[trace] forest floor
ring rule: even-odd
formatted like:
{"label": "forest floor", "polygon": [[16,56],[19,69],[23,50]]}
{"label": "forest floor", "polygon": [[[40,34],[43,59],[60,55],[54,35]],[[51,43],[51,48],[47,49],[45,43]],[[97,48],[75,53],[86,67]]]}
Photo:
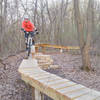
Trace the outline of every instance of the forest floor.
{"label": "forest floor", "polygon": [[60,68],[55,70],[46,70],[54,74],[58,74],[57,75],[62,77],[65,78],[66,78],[72,81],[83,85],[87,87],[95,90],[100,91],[100,57],[95,56],[91,56],[91,62],[92,68],[95,70],[91,72],[88,72],[81,70],[82,63],[81,60],[81,56],[79,55],[75,55],[64,53],[62,54],[53,54],[52,57],[54,61],[54,65],[55,64],[59,65]]}
{"label": "forest floor", "polygon": [[[75,55],[64,53],[61,54],[51,54],[52,57],[54,61],[54,65],[55,64],[59,65],[59,69],[51,70],[46,70],[48,71],[64,78],[66,78],[73,81],[77,83],[79,83],[90,88],[100,91],[100,69],[98,65],[98,67],[94,67],[96,66],[96,60],[99,66],[100,65],[99,58],[91,57],[94,59],[91,59],[92,63],[92,65],[95,69],[95,71],[93,72],[87,72],[83,71],[80,69],[81,63],[80,55]],[[25,53],[21,53],[15,56],[12,56],[8,58],[3,61],[3,65],[1,62],[0,65],[0,100],[31,100],[31,87],[23,82],[20,77],[19,73],[18,72],[18,68],[20,64],[25,56]],[[44,100],[48,100],[47,98]]]}

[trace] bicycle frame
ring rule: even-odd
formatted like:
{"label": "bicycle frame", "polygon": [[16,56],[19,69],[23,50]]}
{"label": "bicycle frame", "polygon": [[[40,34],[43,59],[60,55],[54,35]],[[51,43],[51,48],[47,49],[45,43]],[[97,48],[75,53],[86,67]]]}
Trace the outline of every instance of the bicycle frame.
{"label": "bicycle frame", "polygon": [[29,45],[32,46],[32,39],[31,34],[29,34],[27,43],[28,45],[29,47]]}
{"label": "bicycle frame", "polygon": [[35,45],[33,45],[33,36],[32,38],[31,33],[27,33],[29,34],[27,41],[28,49],[28,57],[29,57],[31,52],[33,58],[35,51]]}

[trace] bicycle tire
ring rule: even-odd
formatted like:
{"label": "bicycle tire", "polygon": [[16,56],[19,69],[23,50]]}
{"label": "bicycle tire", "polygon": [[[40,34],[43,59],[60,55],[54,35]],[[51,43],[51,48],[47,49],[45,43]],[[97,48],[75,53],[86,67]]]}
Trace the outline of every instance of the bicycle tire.
{"label": "bicycle tire", "polygon": [[31,39],[29,42],[28,54],[28,58],[30,56],[31,48]]}

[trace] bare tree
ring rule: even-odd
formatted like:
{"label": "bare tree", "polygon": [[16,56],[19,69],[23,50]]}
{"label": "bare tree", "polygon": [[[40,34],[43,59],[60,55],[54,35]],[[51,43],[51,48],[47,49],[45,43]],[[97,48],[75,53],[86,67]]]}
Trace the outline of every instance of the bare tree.
{"label": "bare tree", "polygon": [[[57,44],[64,45],[77,45],[77,34],[74,21],[74,13],[72,2],[72,0],[60,0],[59,2],[54,0],[52,0],[52,5],[51,3],[50,5],[48,0],[4,0],[0,0],[0,44],[2,48],[2,50],[0,50],[4,53],[0,53],[0,55],[9,54],[17,52],[23,49],[24,49],[24,34],[20,32],[21,23],[25,14],[27,14],[30,16],[30,20],[34,23],[37,28],[38,30],[39,28],[40,35],[38,36],[36,41],[47,43]],[[99,36],[100,28],[99,30],[100,23],[99,18],[100,20],[100,10],[99,3],[96,3],[98,1],[94,1],[95,3],[95,7],[93,11],[92,9],[92,14],[91,12],[89,4],[90,2],[85,1],[80,3],[82,5],[86,5],[84,6],[80,6],[80,9],[84,11],[85,12],[81,12],[79,11],[79,7],[77,7],[77,5],[78,0],[76,0],[74,4],[75,4],[75,8],[76,14],[75,12],[78,33],[78,37],[79,43],[81,50],[82,55],[86,55],[87,51],[89,55],[89,52],[91,37],[89,41],[89,39],[85,39],[84,37],[85,31],[87,38],[92,36],[90,35],[93,34],[93,39],[97,37],[99,41]],[[90,59],[90,57],[82,56],[82,59],[87,59],[85,58]],[[95,26],[94,34],[91,29]],[[87,4],[88,5],[87,12],[86,10]],[[88,63],[89,67],[91,64]],[[84,60],[83,61],[86,63],[86,61]],[[93,26],[93,23],[94,24],[96,25]],[[19,49],[19,45],[20,43],[20,47]],[[91,17],[91,18],[89,17],[90,15]],[[88,49],[88,50],[85,49],[89,48]],[[93,5],[92,1],[91,2]],[[83,26],[84,24],[84,28]]]}
{"label": "bare tree", "polygon": [[0,52],[2,49],[2,6],[3,0],[0,0],[0,36],[1,34],[0,39]]}
{"label": "bare tree", "polygon": [[91,13],[91,9],[92,11],[91,4],[91,0],[89,2],[88,11],[89,9],[88,22],[89,20],[88,25],[88,29],[86,42],[85,43],[84,34],[83,27],[80,13],[79,6],[79,0],[74,0],[74,4],[75,14],[74,12],[75,16],[75,20],[77,25],[77,29],[79,42],[80,47],[82,56],[83,68],[83,69],[88,71],[91,70],[91,66],[89,53],[90,47],[91,35],[90,37],[91,31],[91,27],[92,29],[91,25],[92,25],[90,21],[92,20],[90,19]]}

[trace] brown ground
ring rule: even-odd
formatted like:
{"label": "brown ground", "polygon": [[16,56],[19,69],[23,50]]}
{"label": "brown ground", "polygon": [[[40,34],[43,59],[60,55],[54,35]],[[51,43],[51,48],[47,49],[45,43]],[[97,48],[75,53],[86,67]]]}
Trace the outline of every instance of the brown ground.
{"label": "brown ground", "polygon": [[[4,65],[0,63],[0,100],[31,100],[31,87],[23,82],[20,78],[20,76],[17,71],[19,66],[25,55],[26,54],[22,53],[16,56],[9,57],[9,58],[4,60],[3,62],[5,65],[4,67]],[[100,91],[100,70],[99,66],[97,66],[95,61],[94,60],[94,59],[91,60],[93,64],[91,65],[94,66],[96,71],[94,72],[90,72],[88,73],[84,71],[80,70],[81,63],[80,56],[76,55],[67,54],[63,53],[65,54],[52,54],[52,58],[54,59],[54,63],[59,65],[60,67],[59,69],[53,70],[46,70],[52,73],[56,74],[60,76],[71,80],[77,83],[83,84],[84,85],[90,88],[92,88],[96,90]],[[99,58],[94,58],[98,60],[98,65],[100,65]],[[47,98],[44,100],[48,100]]]}
{"label": "brown ground", "polygon": [[1,64],[0,65],[0,100],[31,100],[31,93],[29,85],[26,85],[20,78],[20,76],[17,71],[20,64],[25,54],[23,53],[22,53],[19,55],[10,57],[2,62],[6,65],[5,66]]}

